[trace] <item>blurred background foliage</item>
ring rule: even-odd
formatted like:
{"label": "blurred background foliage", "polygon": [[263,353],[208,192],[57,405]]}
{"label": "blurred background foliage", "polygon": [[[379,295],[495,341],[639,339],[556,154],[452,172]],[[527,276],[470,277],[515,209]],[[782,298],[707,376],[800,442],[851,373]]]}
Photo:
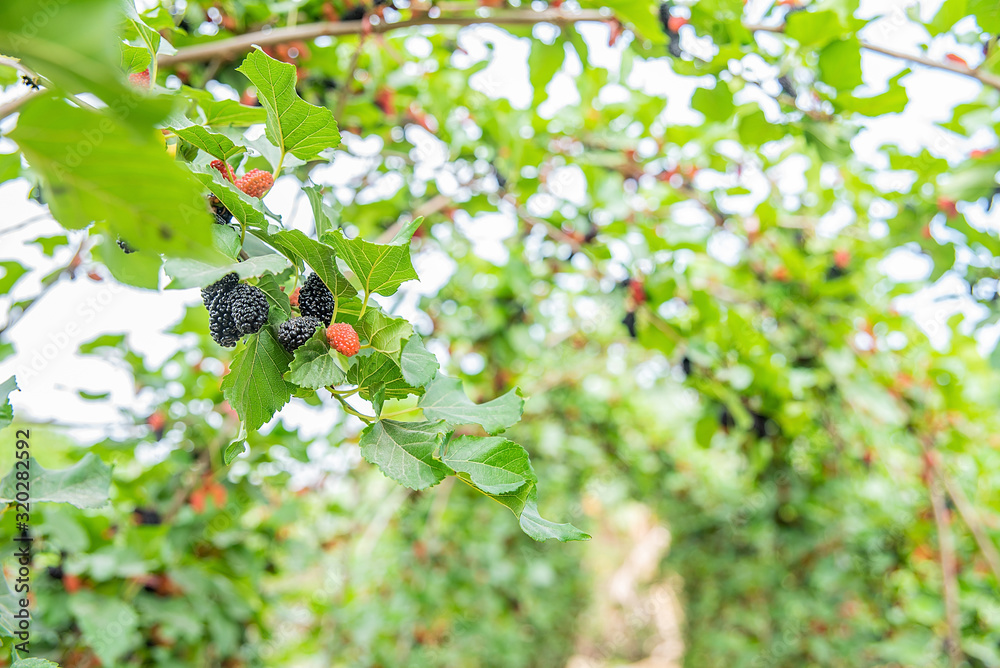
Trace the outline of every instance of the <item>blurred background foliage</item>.
{"label": "blurred background foliage", "polygon": [[[178,353],[155,365],[130,348],[128,333],[112,332],[80,348],[130,374],[153,411],[121,406],[124,424],[96,443],[81,443],[59,425],[35,424],[36,457],[48,468],[68,465],[89,451],[113,466],[112,505],[98,510],[37,506],[34,650],[66,666],[726,666],[1000,666],[1000,602],[995,543],[1000,532],[1000,466],[996,340],[997,226],[989,207],[997,187],[998,15],[992,3],[955,0],[865,13],[854,0],[768,3],[712,0],[658,6],[648,2],[406,5],[191,0],[148,9],[142,17],[179,51],[162,47],[157,81],[180,99],[230,95],[253,107],[255,96],[235,69],[243,53],[184,51],[244,33],[258,33],[270,55],[298,66],[300,96],[333,110],[345,139],[331,163],[290,164],[296,180],[315,185],[313,211],[373,239],[409,213],[428,218],[413,242],[418,265],[443,273],[441,289],[411,289],[390,306],[408,309],[428,345],[481,401],[519,385],[530,399],[510,437],[526,446],[546,487],[543,510],[593,534],[588,544],[536,544],[521,533],[503,509],[450,482],[421,494],[396,487],[357,455],[357,422],[339,417],[319,437],[281,417],[250,441],[250,454],[225,468],[220,454],[239,426],[218,387],[228,353],[211,342],[205,310],[193,305],[173,331]],[[981,85],[925,138],[879,141],[909,102],[910,67],[949,70]],[[889,49],[906,30],[918,30],[927,49],[870,87],[860,54]],[[363,18],[375,32],[275,42],[265,30]],[[504,23],[503,16],[610,8],[603,24]],[[897,309],[907,299],[931,300],[944,280],[959,286],[967,318],[949,302],[919,320]],[[100,248],[83,243],[59,278],[108,280]],[[449,19],[497,21],[498,29],[435,25],[380,32],[386,21]],[[497,70],[525,65],[524,99]],[[37,268],[5,265],[4,292]],[[0,155],[0,174],[32,178],[30,171]],[[665,106],[675,100],[698,114],[673,121]],[[338,415],[334,402],[314,398],[311,415]],[[0,66],[4,84],[17,87],[17,70]],[[11,303],[8,327],[31,302]],[[56,249],[80,239],[38,239]],[[31,424],[28,406],[15,426]],[[192,148],[176,142],[178,160]]]}

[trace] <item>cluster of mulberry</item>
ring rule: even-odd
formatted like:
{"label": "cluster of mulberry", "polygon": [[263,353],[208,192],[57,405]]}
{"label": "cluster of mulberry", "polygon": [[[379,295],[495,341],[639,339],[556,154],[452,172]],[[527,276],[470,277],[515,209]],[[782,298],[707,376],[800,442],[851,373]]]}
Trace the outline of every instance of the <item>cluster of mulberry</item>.
{"label": "cluster of mulberry", "polygon": [[297,296],[297,300],[300,311],[303,316],[309,316],[317,318],[326,325],[330,325],[335,307],[335,299],[331,292],[319,276],[314,273],[308,277]]}
{"label": "cluster of mulberry", "polygon": [[266,296],[259,288],[240,283],[236,273],[231,273],[202,290],[202,298],[210,317],[210,332],[214,341],[224,347],[234,347],[242,336],[258,332],[267,321],[268,307]]}
{"label": "cluster of mulberry", "polygon": [[292,353],[306,342],[315,332],[317,327],[324,325],[319,319],[311,316],[303,316],[301,317],[296,317],[284,322],[279,326],[277,336],[278,340],[289,353]]}

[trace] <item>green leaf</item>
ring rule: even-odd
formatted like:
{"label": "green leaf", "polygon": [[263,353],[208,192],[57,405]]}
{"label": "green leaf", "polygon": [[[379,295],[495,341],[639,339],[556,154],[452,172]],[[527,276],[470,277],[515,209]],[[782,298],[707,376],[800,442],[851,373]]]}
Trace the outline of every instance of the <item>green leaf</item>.
{"label": "green leaf", "polygon": [[442,422],[399,422],[391,420],[380,420],[366,427],[359,440],[362,456],[369,462],[376,465],[386,476],[411,489],[422,490],[437,484],[452,472],[447,466],[433,456],[442,441]]}
{"label": "green leaf", "polygon": [[533,488],[519,517],[521,529],[531,538],[540,542],[552,538],[561,542],[589,540],[591,536],[569,523],[556,523],[541,517],[537,508],[536,492]]}
{"label": "green leaf", "polygon": [[872,117],[880,116],[885,114],[902,112],[908,102],[908,96],[906,90],[899,82],[902,77],[909,73],[909,70],[904,70],[889,81],[887,91],[876,96],[864,98],[855,97],[847,93],[840,94],[834,101],[835,107],[840,111],[853,112]]}
{"label": "green leaf", "polygon": [[425,394],[418,403],[427,418],[432,420],[443,419],[450,425],[457,425],[474,423],[482,426],[489,434],[496,434],[519,421],[523,410],[524,401],[516,387],[502,396],[485,403],[477,405],[467,397],[460,380],[439,374],[426,388]]}
{"label": "green leaf", "polygon": [[9,396],[11,392],[19,389],[17,386],[15,376],[12,376],[0,384],[0,395],[3,399],[3,403],[0,407],[0,432],[12,423],[13,419],[13,410]]}
{"label": "green leaf", "polygon": [[[66,235],[54,235],[56,236],[39,237],[28,243],[39,245],[45,255],[51,257],[57,247],[63,246],[68,244],[68,239]],[[6,292],[8,291],[0,289],[0,292]],[[0,263],[1,266],[5,263]]]}
{"label": "green leaf", "polygon": [[426,386],[434,377],[439,367],[439,363],[435,355],[426,350],[419,335],[414,334],[407,341],[402,350],[400,365],[403,377],[407,383],[416,387]]}
{"label": "green leaf", "polygon": [[487,494],[496,495],[513,493],[527,485],[534,483],[536,479],[529,462],[528,454],[523,447],[516,443],[500,437],[486,437],[462,436],[450,442],[442,459],[448,466]]}
{"label": "green leaf", "polygon": [[301,387],[317,389],[344,383],[347,376],[338,363],[338,353],[330,348],[327,343],[324,328],[317,326],[317,330],[309,340],[295,351],[294,358],[291,363],[289,372],[285,375],[286,379]]}
{"label": "green leaf", "polygon": [[789,14],[786,20],[785,34],[799,42],[803,46],[819,48],[831,42],[843,33],[844,27],[836,11],[830,10],[822,10],[820,11],[800,11]]}
{"label": "green leaf", "polygon": [[0,294],[9,295],[13,287],[19,279],[28,272],[19,262],[13,261],[0,261],[0,267],[4,271],[0,277]]}
{"label": "green leaf", "polygon": [[27,658],[25,659],[19,659],[12,664],[11,668],[60,668],[60,665],[47,660],[38,658]]}
{"label": "green leaf", "polygon": [[113,232],[109,231],[103,235],[103,239],[100,245],[94,248],[94,256],[105,265],[116,280],[124,284],[155,291],[159,287],[160,271],[163,261],[160,255],[143,251],[127,254],[118,246]]}
{"label": "green leaf", "polygon": [[238,457],[246,451],[247,447],[248,430],[245,423],[241,421],[240,430],[236,438],[229,444],[224,452],[223,457],[224,464],[228,466]]}
{"label": "green leaf", "polygon": [[227,136],[211,132],[199,125],[193,125],[186,127],[173,129],[176,135],[214,157],[226,161],[231,157],[245,152],[246,148],[236,144]]}
{"label": "green leaf", "polygon": [[699,88],[694,91],[691,102],[692,108],[701,113],[710,121],[725,121],[731,118],[734,111],[733,96],[725,82],[717,81],[714,89]]}
{"label": "green leaf", "polygon": [[222,388],[225,398],[246,424],[247,430],[256,430],[271,419],[291,398],[292,386],[284,380],[283,375],[288,369],[290,357],[271,332],[268,326],[258,333],[250,336],[240,344],[232,361],[230,373],[223,379]]}
{"label": "green leaf", "polygon": [[218,100],[211,99],[198,103],[204,114],[204,124],[208,126],[234,126],[243,127],[263,123],[266,119],[266,111],[261,107],[251,107],[243,105],[234,100]]}
{"label": "green leaf", "polygon": [[195,177],[211,191],[226,207],[234,216],[238,220],[252,228],[265,229],[267,225],[261,201],[257,198],[252,198],[241,191],[223,177],[217,170],[210,168],[203,169],[192,166],[191,170]]}
{"label": "green leaf", "polygon": [[335,211],[324,201],[321,187],[316,185],[303,187],[302,190],[306,195],[309,201],[313,214],[316,231],[316,237],[322,241],[334,228],[333,221],[336,216]]}
{"label": "green leaf", "polygon": [[21,156],[19,152],[0,154],[0,184],[19,177],[21,173]]}
{"label": "green leaf", "polygon": [[343,300],[356,296],[357,292],[354,288],[338,269],[334,249],[310,238],[298,230],[280,231],[268,240],[288,257],[301,259],[313,269],[334,295],[338,312]]}
{"label": "green leaf", "polygon": [[967,0],[945,0],[941,5],[937,13],[931,21],[926,27],[931,36],[934,37],[951,29],[954,24],[968,15]]}
{"label": "green leaf", "polygon": [[756,146],[771,141],[781,139],[785,134],[782,126],[769,123],[761,110],[756,109],[740,119],[738,129],[738,134],[741,142],[751,146]]}
{"label": "green leaf", "polygon": [[269,140],[283,152],[287,152],[303,160],[317,159],[321,151],[337,147],[340,143],[340,134],[332,113],[329,109],[309,104],[300,98],[295,90],[296,76],[295,66],[272,59],[259,49],[251,52],[237,70],[245,75],[256,88],[259,101],[266,110],[266,134]]}
{"label": "green leaf", "polygon": [[[81,460],[69,468],[57,470],[46,470],[33,458],[28,459],[29,473],[30,501],[34,503],[50,502],[57,503],[67,503],[79,508],[98,508],[108,503],[111,478],[111,468],[105,464],[93,453],[86,453]],[[0,502],[13,503],[17,497],[17,473],[24,470],[15,465],[11,472],[0,481]]]}
{"label": "green leaf", "polygon": [[562,67],[565,56],[565,50],[562,41],[557,41],[550,45],[540,41],[532,40],[528,61],[530,80],[533,90],[533,106],[537,107],[546,99],[546,88],[548,84]]}
{"label": "green leaf", "polygon": [[399,358],[402,348],[402,341],[410,336],[413,331],[409,322],[401,318],[394,318],[387,315],[377,308],[369,308],[358,323],[358,331],[369,343],[373,349],[395,359]]}
{"label": "green leaf", "polygon": [[389,296],[393,294],[404,281],[419,279],[412,265],[408,243],[415,228],[411,228],[407,237],[398,236],[389,244],[376,244],[359,238],[347,239],[339,229],[329,235],[338,255],[351,269],[367,294],[375,293]]}
{"label": "green leaf", "polygon": [[863,83],[861,71],[861,47],[859,41],[855,38],[837,40],[822,49],[819,56],[819,70],[822,81],[838,90],[852,90]]}
{"label": "green leaf", "polygon": [[231,260],[235,260],[238,256],[241,246],[239,233],[234,229],[228,225],[224,225],[216,224],[211,227],[214,245]]}
{"label": "green leaf", "polygon": [[372,388],[381,383],[384,399],[397,399],[420,393],[419,389],[410,386],[403,377],[399,364],[391,358],[381,353],[364,351],[370,353],[356,356],[354,364],[347,371],[347,382],[361,388],[359,395],[368,401],[372,396]]}
{"label": "green leaf", "polygon": [[60,100],[41,97],[26,104],[10,137],[18,143],[29,163],[44,181],[49,205],[56,219],[67,228],[81,229],[96,221],[104,221],[111,230],[138,250],[217,262],[224,260],[211,244],[211,220],[199,183],[169,157],[151,129],[141,134],[120,125],[107,116],[71,106]]}
{"label": "green leaf", "polygon": [[173,281],[169,284],[168,289],[182,289],[207,286],[217,281],[227,274],[235,272],[242,279],[259,276],[266,273],[278,274],[288,268],[288,260],[279,253],[252,257],[247,260],[219,267],[192,260],[177,258],[168,259],[164,265],[166,273],[173,277]]}
{"label": "green leaf", "polygon": [[[121,19],[121,6],[119,0],[76,0],[47,4],[26,0],[6,0],[0,3],[0,53],[16,57],[33,70],[52,81],[59,88],[74,93],[89,92],[107,104],[117,123],[126,123],[136,130],[150,127],[169,112],[171,102],[140,92],[126,84],[120,68],[121,52],[115,38]],[[79,135],[70,142],[53,139],[62,146],[62,154],[68,154],[67,148],[80,141]],[[85,124],[80,131],[91,128]]]}
{"label": "green leaf", "polygon": [[121,48],[121,59],[122,69],[128,74],[136,73],[144,71],[149,68],[151,60],[150,53],[148,49],[141,47],[132,46],[128,44],[122,43]]}
{"label": "green leaf", "polygon": [[292,311],[289,298],[281,289],[275,277],[271,275],[265,275],[258,278],[257,287],[263,291],[269,302],[269,323],[272,325],[277,325],[289,319],[292,315]]}
{"label": "green leaf", "polygon": [[104,666],[122,665],[122,659],[130,652],[141,644],[142,637],[138,630],[139,618],[133,607],[116,597],[102,595],[89,591],[82,591],[68,597],[66,605],[75,618],[87,646],[91,647]]}

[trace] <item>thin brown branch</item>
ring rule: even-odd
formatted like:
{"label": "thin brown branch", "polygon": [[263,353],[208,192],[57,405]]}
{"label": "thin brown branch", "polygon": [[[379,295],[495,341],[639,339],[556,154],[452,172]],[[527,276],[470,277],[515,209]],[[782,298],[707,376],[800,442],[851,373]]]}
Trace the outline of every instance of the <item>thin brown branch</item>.
{"label": "thin brown branch", "polygon": [[34,98],[47,92],[44,88],[37,90],[33,90],[26,94],[20,97],[0,105],[0,120],[2,120],[16,111],[24,104]]}
{"label": "thin brown branch", "polygon": [[[920,54],[911,54],[875,44],[861,39],[860,44],[862,49],[936,69],[947,71],[975,79],[988,86],[1000,90],[1000,76],[956,62],[935,60]],[[784,25],[774,26],[768,26],[756,24],[747,24],[743,26],[752,32],[765,32],[779,34],[784,33]]]}
{"label": "thin brown branch", "polygon": [[351,95],[351,90],[350,85],[355,76],[360,59],[361,54],[364,48],[366,35],[362,34],[359,40],[357,47],[354,52],[347,72],[338,95],[335,107],[335,118],[339,119],[342,118],[348,101]]}
{"label": "thin brown branch", "polygon": [[951,531],[949,515],[940,486],[931,478],[927,483],[931,499],[938,536],[939,557],[942,571],[943,583],[943,592],[947,630],[947,648],[952,668],[957,668],[961,661],[959,626],[959,608],[957,574],[954,543]]}
{"label": "thin brown branch", "polygon": [[[160,55],[157,61],[160,66],[167,66],[182,62],[202,61],[217,57],[235,57],[250,50],[254,45],[264,46],[299,40],[310,40],[322,36],[362,35],[365,31],[365,21],[352,21],[322,22],[285,27],[273,28],[267,31],[256,32],[180,49],[173,55]],[[532,25],[540,23],[550,23],[561,26],[587,21],[603,22],[612,18],[596,10],[583,10],[572,13],[560,10],[505,10],[483,16],[465,14],[457,15],[442,15],[435,18],[425,14],[394,23],[381,22],[370,26],[371,34],[381,34],[400,29],[416,26],[466,26],[480,24],[509,25]]]}
{"label": "thin brown branch", "polygon": [[[963,520],[970,530],[999,585],[1000,585],[1000,554],[986,531],[978,514],[960,486],[948,476],[933,452],[928,451],[927,459],[936,477],[940,480]],[[924,450],[928,450],[926,444]]]}

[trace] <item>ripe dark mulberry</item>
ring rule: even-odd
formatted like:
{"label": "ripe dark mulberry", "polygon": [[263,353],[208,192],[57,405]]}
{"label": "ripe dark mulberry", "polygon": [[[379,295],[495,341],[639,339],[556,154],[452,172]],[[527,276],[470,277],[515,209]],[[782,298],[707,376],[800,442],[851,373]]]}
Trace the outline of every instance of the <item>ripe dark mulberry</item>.
{"label": "ripe dark mulberry", "polygon": [[335,299],[331,292],[317,274],[313,273],[309,276],[298,295],[298,305],[303,316],[310,316],[320,319],[326,325],[330,325],[335,306]]}
{"label": "ripe dark mulberry", "polygon": [[218,281],[202,289],[201,294],[205,307],[211,309],[211,303],[218,294],[226,293],[232,290],[239,282],[239,276],[234,272],[225,276]]}
{"label": "ripe dark mulberry", "polygon": [[203,289],[201,294],[205,305],[209,312],[210,322],[210,333],[214,341],[224,347],[234,347],[242,335],[232,314],[232,295],[235,289],[239,284],[239,279],[236,273],[230,273],[215,283]]}
{"label": "ripe dark mulberry", "polygon": [[281,324],[278,329],[278,340],[287,351],[292,353],[309,339],[315,332],[316,328],[324,325],[318,318],[307,316],[293,318]]}
{"label": "ripe dark mulberry", "polygon": [[136,252],[135,249],[128,245],[125,241],[121,239],[117,239],[117,244],[125,254],[130,254]]}
{"label": "ripe dark mulberry", "polygon": [[265,294],[260,288],[241,283],[236,286],[229,295],[231,313],[237,327],[243,335],[258,333],[267,321],[268,313],[268,304]]}

